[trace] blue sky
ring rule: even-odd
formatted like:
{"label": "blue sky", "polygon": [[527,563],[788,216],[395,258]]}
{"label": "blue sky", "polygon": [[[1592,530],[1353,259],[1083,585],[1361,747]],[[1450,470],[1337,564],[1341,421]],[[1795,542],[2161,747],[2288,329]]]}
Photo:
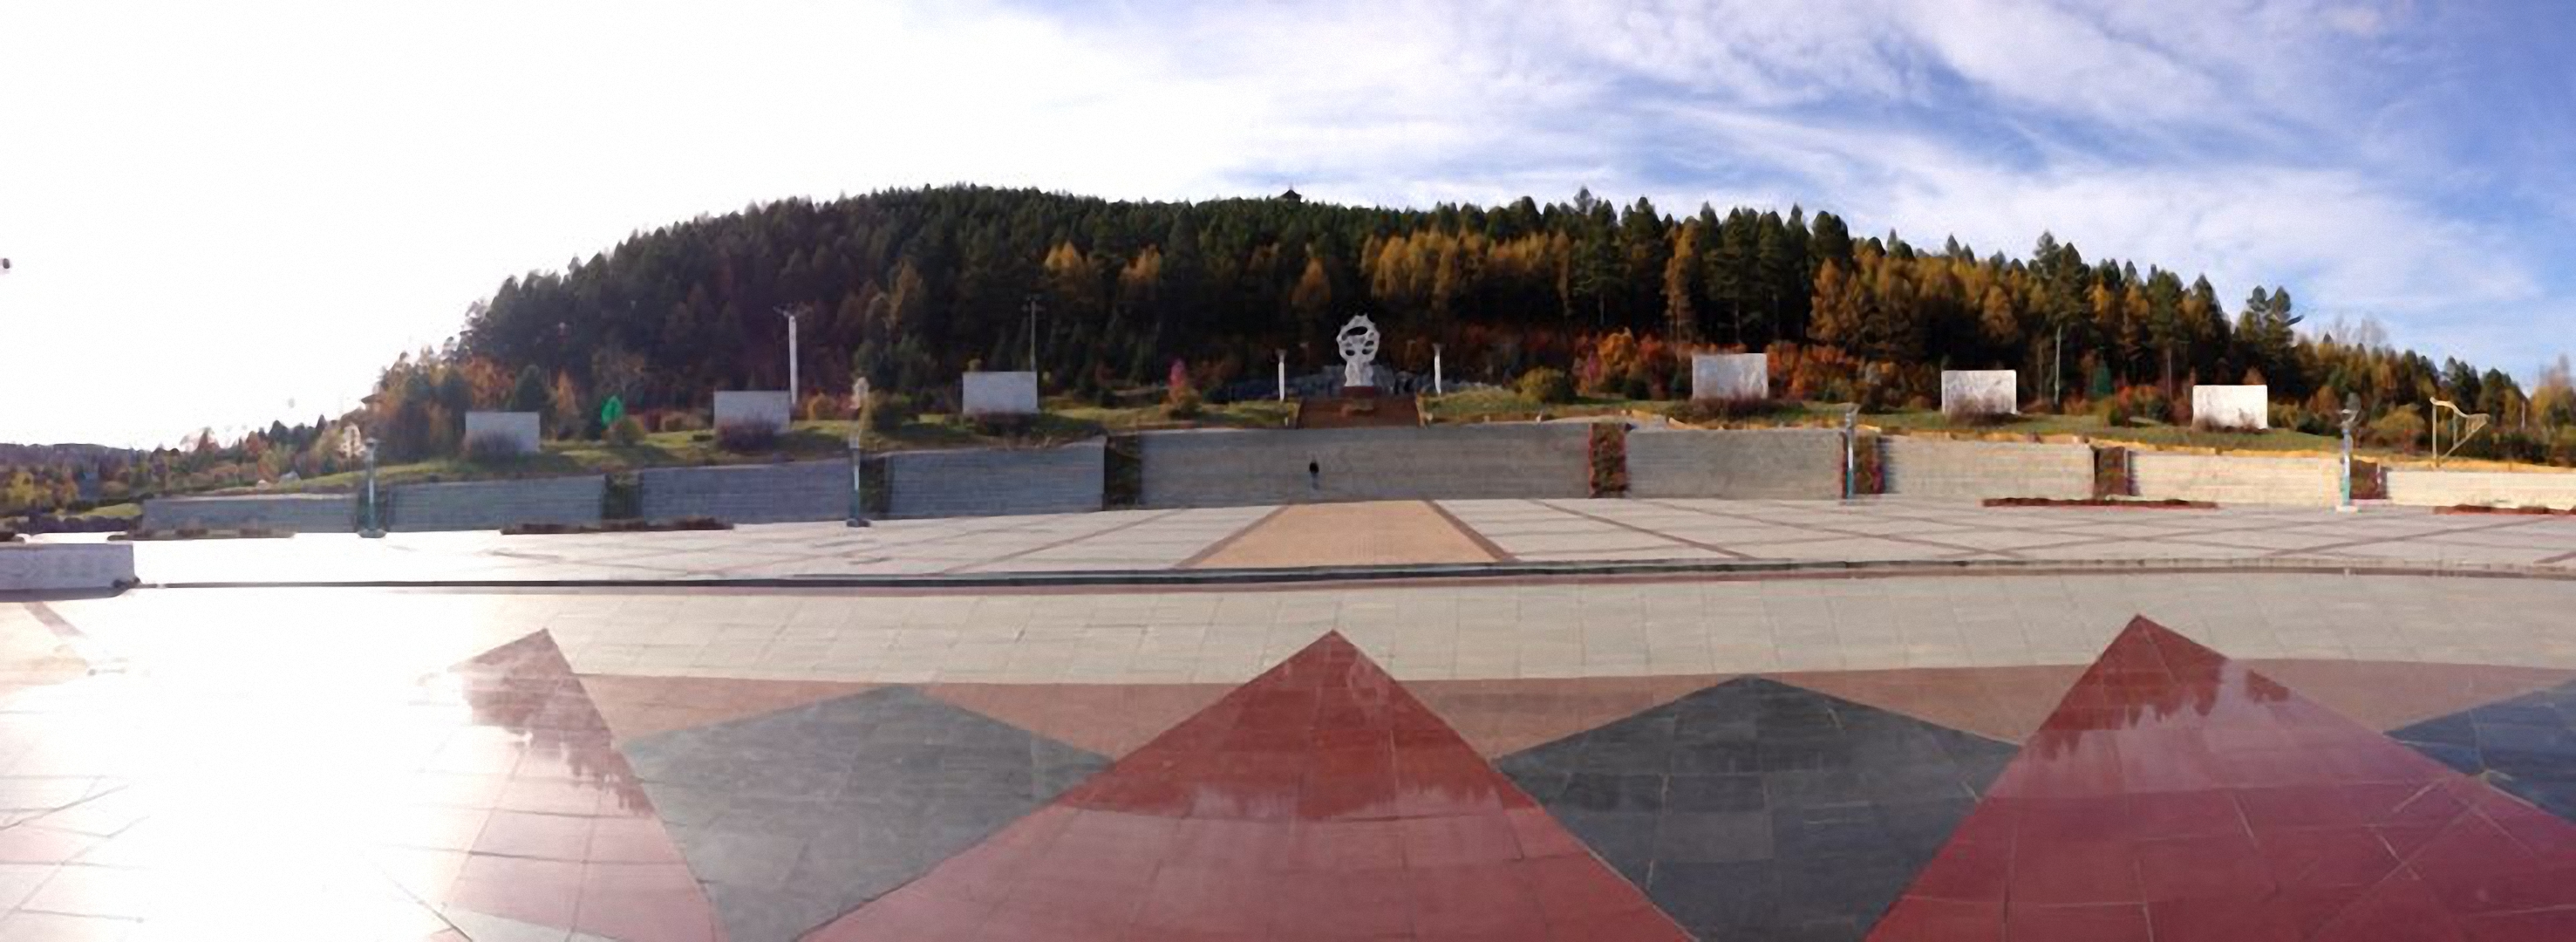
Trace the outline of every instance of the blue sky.
{"label": "blue sky", "polygon": [[0,376],[0,440],[152,442],[347,407],[394,354],[445,338],[502,277],[600,251],[630,232],[759,200],[970,180],[1132,198],[1196,198],[1299,189],[1320,200],[1401,204],[1569,197],[1578,187],[1681,214],[1703,203],[1832,209],[1864,231],[2022,254],[2044,228],[2086,251],[2208,275],[2233,307],[2256,283],[2288,285],[2315,321],[2375,319],[2395,342],[2527,375],[2566,349],[2576,315],[2566,258],[2576,233],[2576,75],[2557,47],[2576,32],[2576,5],[2554,3],[2234,2],[2072,4],[2027,0],[1819,3],[1408,2],[1031,4],[976,0],[462,3],[418,6],[251,0],[239,4],[27,5],[0,23],[0,249],[19,269],[0,279],[0,322],[20,354]]}

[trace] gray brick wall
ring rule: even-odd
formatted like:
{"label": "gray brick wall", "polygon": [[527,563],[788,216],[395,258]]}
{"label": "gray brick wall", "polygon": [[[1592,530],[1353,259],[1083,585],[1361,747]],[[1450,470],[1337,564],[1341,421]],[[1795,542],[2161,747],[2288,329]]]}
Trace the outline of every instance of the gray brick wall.
{"label": "gray brick wall", "polygon": [[2141,498],[2209,501],[2221,504],[2265,504],[2331,506],[2340,500],[2339,462],[2333,458],[2163,454],[2142,452],[2132,456],[2132,474]]}
{"label": "gray brick wall", "polygon": [[1844,447],[1840,432],[1820,429],[1746,430],[1671,430],[1637,429],[1627,434],[1626,448],[1629,495],[1642,498],[1835,499],[1841,496]]}
{"label": "gray brick wall", "polygon": [[842,520],[847,516],[852,479],[847,459],[762,465],[649,469],[638,472],[642,516],[656,521],[701,514],[734,523],[764,523]]}
{"label": "gray brick wall", "polygon": [[143,501],[142,527],[158,530],[198,527],[213,529],[239,529],[252,526],[295,532],[353,532],[357,510],[354,496],[346,494],[277,494],[153,499]]}
{"label": "gray brick wall", "polygon": [[[1589,495],[1588,425],[1580,423],[1498,423],[1489,425],[1256,431],[1177,431],[1142,434],[1143,507],[1200,507],[1398,499],[1577,498]],[[1309,461],[1321,466],[1320,482],[1309,483]]]}
{"label": "gray brick wall", "polygon": [[1092,441],[1045,449],[987,449],[893,453],[885,456],[890,517],[949,517],[1088,512],[1103,509],[1106,448],[1102,442]]}
{"label": "gray brick wall", "polygon": [[498,529],[520,523],[597,523],[606,483],[602,475],[409,485],[392,488],[386,495],[390,530],[410,531]]}
{"label": "gray brick wall", "polygon": [[2388,499],[2395,504],[2418,506],[2487,505],[2492,506],[2546,506],[2559,509],[2576,508],[2576,473],[2556,472],[2443,471],[2424,469],[2389,469],[2386,474]]}
{"label": "gray brick wall", "polygon": [[1885,492],[1892,495],[1969,500],[2020,497],[2081,500],[2093,496],[2093,453],[2090,445],[1942,440],[1885,436],[1880,439]]}

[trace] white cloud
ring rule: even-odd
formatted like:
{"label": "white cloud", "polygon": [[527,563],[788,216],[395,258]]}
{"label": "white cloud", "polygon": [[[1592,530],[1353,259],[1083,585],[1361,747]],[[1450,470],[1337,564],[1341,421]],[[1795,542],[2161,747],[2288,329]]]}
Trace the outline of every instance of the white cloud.
{"label": "white cloud", "polygon": [[2539,307],[2547,279],[2516,231],[2458,213],[2437,193],[2532,180],[2511,167],[2436,168],[2421,131],[2438,109],[2387,95],[2431,67],[2385,52],[2428,22],[2410,8],[2299,0],[2176,5],[1900,0],[1816,6],[1743,2],[1163,4],[1048,10],[980,2],[794,3],[341,4],[318,2],[13,9],[0,60],[0,248],[21,270],[0,280],[0,328],[23,355],[0,373],[0,440],[164,441],[202,424],[231,426],[347,405],[393,353],[446,337],[503,276],[603,250],[629,232],[767,199],[965,180],[1149,199],[1244,195],[1291,183],[1322,199],[1411,203],[1564,198],[1580,185],[1623,203],[1644,192],[1670,213],[1743,201],[1836,209],[1859,227],[2020,253],[2042,227],[2101,253],[2212,273],[2235,298],[2252,282],[2289,283],[2303,303],[2384,315],[2399,340],[2530,359],[2521,345],[2454,325],[2497,306]]}

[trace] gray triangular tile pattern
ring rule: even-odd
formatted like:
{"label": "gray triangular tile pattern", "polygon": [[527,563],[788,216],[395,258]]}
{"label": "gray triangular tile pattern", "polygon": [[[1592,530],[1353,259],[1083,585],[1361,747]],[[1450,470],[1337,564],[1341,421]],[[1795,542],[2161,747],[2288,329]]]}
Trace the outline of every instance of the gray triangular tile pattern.
{"label": "gray triangular tile pattern", "polygon": [[697,878],[706,886],[730,942],[786,942],[909,881],[934,865],[1032,811],[1108,764],[1106,759],[928,697],[913,687],[888,687],[746,719],[641,737],[622,746]]}

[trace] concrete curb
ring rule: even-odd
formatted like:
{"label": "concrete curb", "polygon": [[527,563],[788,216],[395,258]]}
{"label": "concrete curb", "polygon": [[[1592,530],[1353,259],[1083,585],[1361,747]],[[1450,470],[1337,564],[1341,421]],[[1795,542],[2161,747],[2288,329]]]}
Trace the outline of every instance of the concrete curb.
{"label": "concrete curb", "polygon": [[701,579],[421,580],[143,582],[140,587],[172,589],[275,588],[540,589],[549,588],[779,588],[948,591],[1119,587],[1140,589],[1505,581],[1509,580],[1566,581],[1865,578],[2098,574],[2172,575],[2177,574],[2250,573],[2576,580],[2576,567],[2513,564],[2374,562],[2314,557],[2240,559],[1865,561],[1636,561],[1528,562],[1199,570],[1093,570],[985,574],[856,576],[842,575]]}

